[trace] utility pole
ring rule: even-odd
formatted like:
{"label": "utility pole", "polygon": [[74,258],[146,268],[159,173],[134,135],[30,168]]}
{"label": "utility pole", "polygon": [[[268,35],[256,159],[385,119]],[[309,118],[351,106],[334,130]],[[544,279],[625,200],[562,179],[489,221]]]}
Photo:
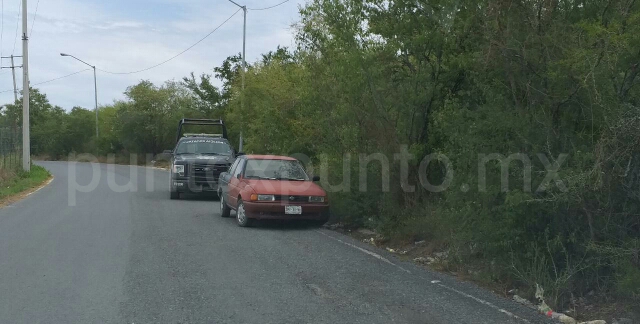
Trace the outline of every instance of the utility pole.
{"label": "utility pole", "polygon": [[72,55],[64,53],[60,53],[60,56],[65,57],[71,57],[78,61],[79,61],[92,68],[94,73],[94,89],[95,107],[95,111],[96,119],[95,117],[96,135],[96,139],[99,138],[98,108],[97,89],[97,85],[96,66],[92,65]]}
{"label": "utility pole", "polygon": [[[97,87],[97,83],[96,68],[97,67],[93,66],[94,78],[94,94],[95,104],[96,124],[96,139],[100,138],[99,137],[99,133],[98,114],[98,106]],[[97,147],[97,142],[96,145]]]}
{"label": "utility pole", "polygon": [[[243,27],[243,39],[242,62],[242,86],[241,103],[241,107],[244,111],[245,95],[245,84],[246,62],[246,21],[247,9],[246,5],[242,6],[232,0],[228,0],[237,6],[243,9],[244,18]],[[240,141],[239,146],[239,152],[243,152],[243,138],[242,129],[243,125],[241,125]]]}
{"label": "utility pole", "polygon": [[[243,6],[244,17],[243,28],[243,42],[242,63],[243,70],[242,77],[242,83],[243,97],[244,95],[245,84],[246,64],[246,18],[247,10],[246,6]],[[244,104],[244,99],[243,101],[243,106]]]}
{"label": "utility pole", "polygon": [[22,54],[23,62],[23,167],[24,171],[29,172],[30,170],[30,136],[29,101],[30,103],[29,94],[30,88],[29,83],[28,62],[28,30],[27,21],[28,23],[27,14],[27,0],[22,0],[22,24],[23,56]]}
{"label": "utility pole", "polygon": [[14,95],[14,103],[17,102],[17,89],[15,73],[14,56],[15,55],[11,55],[11,66],[13,79]]}
{"label": "utility pole", "polygon": [[10,58],[11,60],[11,66],[6,67],[4,66],[1,67],[2,69],[7,68],[11,68],[12,70],[13,79],[14,95],[14,104],[18,99],[18,93],[16,81],[15,72],[15,68],[19,67],[23,67],[21,66],[15,66],[14,59],[16,57],[23,57],[21,56],[16,56],[13,55],[9,56],[4,56],[1,58]]}

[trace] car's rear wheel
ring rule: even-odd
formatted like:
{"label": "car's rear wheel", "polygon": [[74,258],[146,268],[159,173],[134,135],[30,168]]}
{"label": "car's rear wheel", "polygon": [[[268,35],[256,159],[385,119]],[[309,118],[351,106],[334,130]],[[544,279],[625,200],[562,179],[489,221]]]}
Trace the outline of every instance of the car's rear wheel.
{"label": "car's rear wheel", "polygon": [[221,217],[225,217],[225,218],[230,216],[230,211],[231,211],[225,200],[223,195],[219,192],[218,191],[220,206],[220,211]]}
{"label": "car's rear wheel", "polygon": [[252,221],[247,215],[242,200],[238,199],[238,206],[236,212],[236,216],[238,225],[241,227],[248,227],[252,225]]}

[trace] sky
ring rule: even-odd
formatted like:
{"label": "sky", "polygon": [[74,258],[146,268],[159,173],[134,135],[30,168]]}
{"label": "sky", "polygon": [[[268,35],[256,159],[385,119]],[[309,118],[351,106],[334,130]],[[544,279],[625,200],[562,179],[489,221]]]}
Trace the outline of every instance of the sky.
{"label": "sky", "polygon": [[[29,44],[29,72],[31,85],[45,93],[51,103],[69,110],[75,106],[94,109],[93,74],[89,67],[69,57],[61,57],[60,53],[71,54],[100,69],[115,72],[125,72],[141,70],[166,60],[188,48],[217,27],[240,8],[226,0],[28,0],[28,27],[31,32]],[[219,66],[225,58],[242,52],[242,31],[243,17],[241,10],[225,24],[200,44],[169,62],[148,71],[126,75],[114,75],[97,70],[98,105],[106,105],[123,98],[126,88],[142,80],[149,80],[158,85],[168,80],[179,80],[193,72],[197,75],[204,73],[212,74],[214,66]],[[247,15],[246,56],[247,62],[254,62],[262,54],[281,46],[294,46],[294,30],[291,26],[299,20],[299,6],[303,6],[306,0],[291,0],[275,8],[267,10],[248,10]],[[2,4],[2,15],[0,48],[1,56],[22,55],[21,22],[18,18],[20,0],[0,0]],[[1,69],[0,74],[0,106],[14,101],[11,69]],[[236,0],[250,9],[258,9],[278,4],[283,0]],[[39,85],[35,84],[84,70],[89,69],[76,75]],[[22,89],[22,69],[16,69],[17,88]],[[6,58],[1,60],[4,67],[11,65],[10,59]],[[15,58],[16,65],[21,65],[21,58]]]}

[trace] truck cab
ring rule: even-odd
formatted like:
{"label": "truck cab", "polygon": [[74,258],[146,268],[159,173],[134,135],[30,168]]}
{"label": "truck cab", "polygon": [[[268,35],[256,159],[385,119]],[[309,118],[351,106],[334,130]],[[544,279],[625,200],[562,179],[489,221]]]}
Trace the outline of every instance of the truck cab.
{"label": "truck cab", "polygon": [[[170,199],[180,199],[183,193],[209,193],[216,194],[218,190],[218,180],[221,173],[228,171],[238,155],[229,141],[225,124],[222,120],[200,119],[182,119],[179,123],[175,146],[173,150],[165,152],[170,154]],[[201,129],[207,128],[205,132],[182,133],[185,125],[194,125]],[[222,130],[217,132],[211,131],[214,127]]]}

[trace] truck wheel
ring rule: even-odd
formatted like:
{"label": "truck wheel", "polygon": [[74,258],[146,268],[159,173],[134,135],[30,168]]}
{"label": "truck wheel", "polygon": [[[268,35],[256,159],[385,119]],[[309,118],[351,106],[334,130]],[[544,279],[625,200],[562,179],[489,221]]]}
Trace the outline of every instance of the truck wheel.
{"label": "truck wheel", "polygon": [[220,211],[221,217],[225,218],[230,217],[230,211],[231,211],[225,200],[223,195],[220,193],[218,193],[220,198],[219,200],[220,204]]}
{"label": "truck wheel", "polygon": [[246,212],[242,201],[240,200],[239,199],[236,214],[237,212],[237,222],[240,227],[250,227],[253,223],[251,219],[246,215]]}

